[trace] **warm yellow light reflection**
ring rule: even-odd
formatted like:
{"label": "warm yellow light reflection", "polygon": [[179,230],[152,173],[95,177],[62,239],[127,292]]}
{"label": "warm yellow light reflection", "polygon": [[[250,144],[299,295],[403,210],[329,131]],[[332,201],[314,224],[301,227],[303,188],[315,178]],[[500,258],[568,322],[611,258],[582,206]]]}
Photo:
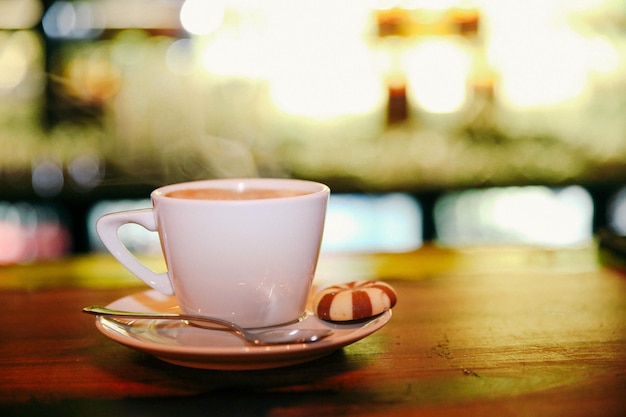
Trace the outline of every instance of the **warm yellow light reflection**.
{"label": "warm yellow light reflection", "polygon": [[268,40],[272,46],[270,55],[266,57],[271,98],[275,105],[285,113],[302,115],[318,119],[332,118],[344,115],[369,113],[379,106],[383,100],[382,81],[373,67],[369,50],[363,39],[368,11],[357,3],[324,1],[322,5],[310,2],[294,5],[286,2],[281,9],[268,16]]}
{"label": "warm yellow light reflection", "polygon": [[368,66],[366,51],[355,49],[345,50],[331,47],[319,54],[311,50],[300,52],[291,66],[292,71],[284,71],[275,65],[270,75],[270,94],[275,105],[285,113],[303,115],[318,119],[338,117],[343,115],[368,113],[380,106],[384,99],[381,80]]}
{"label": "warm yellow light reflection", "polygon": [[594,71],[607,73],[616,69],[619,59],[615,49],[601,38],[590,36],[573,22],[581,21],[583,15],[601,3],[596,0],[578,1],[536,1],[526,2],[506,1],[485,3],[483,12],[486,24],[486,51],[491,66],[498,75],[497,97],[504,105],[514,108],[538,108],[582,101],[592,88],[591,78]]}
{"label": "warm yellow light reflection", "polygon": [[245,38],[238,37],[235,32],[223,32],[206,42],[200,42],[203,46],[200,55],[200,60],[205,71],[210,74],[228,77],[240,77],[250,79],[257,79],[263,71],[264,65],[268,59],[262,52],[264,49],[258,38],[249,37]]}
{"label": "warm yellow light reflection", "polygon": [[605,38],[604,38],[598,36],[587,38],[585,51],[587,52],[589,59],[589,66],[591,70],[601,74],[610,74],[616,71],[618,71],[620,63],[620,52]]}
{"label": "warm yellow light reflection", "polygon": [[88,101],[94,100],[99,101],[108,99],[115,95],[119,89],[120,85],[120,75],[117,69],[101,51],[97,51],[90,55],[83,57],[77,57],[68,63],[65,74],[67,80],[66,89],[73,95]]}
{"label": "warm yellow light reflection", "polygon": [[467,80],[471,67],[471,61],[468,55],[459,44],[450,40],[435,39],[421,42],[406,56],[405,67],[409,84],[410,93],[416,104],[424,110],[435,113],[450,113],[460,110],[465,104],[467,100]]}
{"label": "warm yellow light reflection", "polygon": [[501,75],[499,87],[499,97],[505,103],[518,107],[533,107],[558,104],[579,97],[586,91],[588,84],[588,70],[586,61],[584,40],[577,34],[567,31],[560,32],[547,31],[542,33],[528,34],[522,39],[517,39],[507,36],[494,40],[492,54],[497,55],[495,59]]}
{"label": "warm yellow light reflection", "polygon": [[[328,119],[351,114],[367,114],[380,107],[386,98],[381,79],[373,66],[371,52],[363,40],[368,10],[361,5],[348,2],[301,2],[275,1],[259,4],[243,2],[221,2],[207,10],[206,2],[187,0],[181,12],[181,22],[191,32],[199,36],[197,40],[200,62],[207,73],[225,80],[234,78],[263,83],[268,89],[270,103],[283,113],[315,119]],[[217,19],[210,25],[208,15],[229,17]],[[198,28],[192,27],[192,22],[197,22]]]}

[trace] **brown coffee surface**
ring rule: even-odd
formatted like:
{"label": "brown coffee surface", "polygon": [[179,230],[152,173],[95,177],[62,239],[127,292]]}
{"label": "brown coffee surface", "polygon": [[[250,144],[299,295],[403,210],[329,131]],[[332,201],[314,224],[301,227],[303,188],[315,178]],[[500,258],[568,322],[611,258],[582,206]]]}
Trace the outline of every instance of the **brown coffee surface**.
{"label": "brown coffee surface", "polygon": [[273,189],[253,188],[241,190],[214,188],[193,188],[191,189],[185,189],[177,190],[164,194],[168,197],[187,199],[222,200],[241,200],[264,199],[290,197],[307,194],[310,192],[300,190],[286,189]]}

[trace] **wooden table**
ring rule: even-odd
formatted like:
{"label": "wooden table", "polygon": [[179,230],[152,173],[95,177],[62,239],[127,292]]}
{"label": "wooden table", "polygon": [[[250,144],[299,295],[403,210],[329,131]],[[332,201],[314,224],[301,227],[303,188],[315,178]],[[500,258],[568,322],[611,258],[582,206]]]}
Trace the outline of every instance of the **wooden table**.
{"label": "wooden table", "polygon": [[428,246],[410,254],[355,256],[324,256],[319,268],[320,280],[378,277],[389,281],[399,293],[399,302],[388,325],[373,335],[321,359],[290,367],[258,371],[213,371],[179,367],[114,343],[96,330],[93,317],[81,313],[82,306],[106,303],[144,289],[107,257],[85,257],[47,264],[0,268],[0,415],[83,416],[170,416],[185,413],[237,416],[304,416],[335,415],[382,416],[460,416],[626,416],[626,278],[620,271],[597,264],[595,248],[552,250],[525,248],[476,248],[449,250]]}

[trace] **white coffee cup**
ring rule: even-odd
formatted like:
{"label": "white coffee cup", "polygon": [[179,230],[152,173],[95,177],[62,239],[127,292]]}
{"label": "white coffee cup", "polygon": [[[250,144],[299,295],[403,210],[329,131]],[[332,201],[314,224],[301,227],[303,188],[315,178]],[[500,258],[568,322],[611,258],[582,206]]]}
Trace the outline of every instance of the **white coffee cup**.
{"label": "white coffee cup", "polygon": [[[116,259],[148,285],[167,295],[175,295],[182,312],[223,318],[249,328],[270,326],[293,321],[304,314],[318,259],[324,226],[327,203],[330,191],[326,185],[309,181],[286,179],[258,179],[223,179],[190,182],[164,186],[151,192],[153,208],[107,214],[97,221],[97,231],[104,244]],[[168,271],[161,274],[155,273],[130,253],[120,240],[117,231],[123,225],[129,223],[139,224],[148,230],[158,232]],[[251,192],[258,194],[242,198]],[[203,194],[191,197],[190,193]]]}

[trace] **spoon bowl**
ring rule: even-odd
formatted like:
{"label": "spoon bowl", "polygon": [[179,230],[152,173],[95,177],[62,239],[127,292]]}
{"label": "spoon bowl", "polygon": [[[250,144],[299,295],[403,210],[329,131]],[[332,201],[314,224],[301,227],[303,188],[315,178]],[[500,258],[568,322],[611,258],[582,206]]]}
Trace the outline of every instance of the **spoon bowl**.
{"label": "spoon bowl", "polygon": [[[333,330],[329,329],[302,329],[282,327],[256,331],[245,329],[231,322],[217,318],[204,316],[170,313],[156,313],[134,312],[110,309],[102,306],[91,306],[83,308],[83,312],[91,315],[123,318],[146,319],[160,319],[179,320],[198,327],[203,327],[215,330],[226,330],[231,331],[243,339],[254,345],[268,345],[302,343],[312,343],[323,339],[333,334]],[[214,326],[206,326],[207,323]]]}

